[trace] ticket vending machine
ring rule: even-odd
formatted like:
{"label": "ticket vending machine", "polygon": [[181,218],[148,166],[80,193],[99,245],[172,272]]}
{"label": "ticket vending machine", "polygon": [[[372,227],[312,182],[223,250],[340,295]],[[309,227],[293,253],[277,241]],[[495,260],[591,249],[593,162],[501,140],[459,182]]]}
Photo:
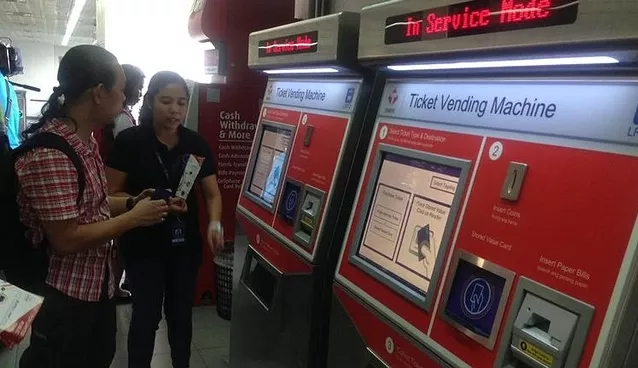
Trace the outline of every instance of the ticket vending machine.
{"label": "ticket vending machine", "polygon": [[252,68],[261,70],[270,75],[237,210],[238,220],[250,243],[239,287],[233,297],[233,322],[231,330],[231,365],[242,368],[293,367],[324,367],[327,354],[327,332],[332,280],[365,154],[365,149],[357,155],[358,144],[368,144],[374,121],[365,122],[366,104],[380,100],[381,87],[376,96],[371,96],[374,75],[367,76],[357,65],[359,14],[343,12],[250,34],[249,64]]}
{"label": "ticket vending machine", "polygon": [[380,4],[362,9],[359,50],[360,62],[388,73],[372,137],[337,270],[332,307],[328,368],[411,367],[538,368],[637,367],[637,296],[636,274],[638,235],[638,82],[636,65],[638,2],[581,0],[514,0],[434,1],[407,0]]}

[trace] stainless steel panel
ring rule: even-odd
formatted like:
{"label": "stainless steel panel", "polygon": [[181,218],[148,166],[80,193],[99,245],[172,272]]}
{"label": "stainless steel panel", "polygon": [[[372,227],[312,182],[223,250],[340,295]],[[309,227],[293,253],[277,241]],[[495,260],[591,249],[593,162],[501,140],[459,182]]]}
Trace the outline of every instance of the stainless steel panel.
{"label": "stainless steel panel", "polygon": [[[357,56],[358,35],[360,14],[351,12],[339,13],[294,23],[251,33],[249,37],[249,49],[248,66],[255,69],[262,69],[270,67],[294,66],[301,67],[308,65],[325,64],[348,64],[356,62]],[[260,41],[304,33],[318,30],[318,52],[304,54],[276,56],[260,58],[258,48]]]}
{"label": "stainless steel panel", "polygon": [[315,17],[315,6],[316,0],[295,0],[294,15],[295,19],[309,19]]}
{"label": "stainless steel panel", "polygon": [[429,56],[453,52],[472,52],[492,50],[503,50],[524,47],[557,46],[577,45],[585,43],[598,43],[608,41],[634,41],[638,39],[638,28],[635,21],[638,16],[638,1],[614,0],[580,0],[578,18],[575,23],[568,25],[538,28],[427,41],[390,45],[385,45],[384,36],[386,18],[396,15],[432,8],[460,3],[465,0],[395,0],[362,8],[359,49],[359,60],[371,60],[379,58],[393,58],[415,56]]}

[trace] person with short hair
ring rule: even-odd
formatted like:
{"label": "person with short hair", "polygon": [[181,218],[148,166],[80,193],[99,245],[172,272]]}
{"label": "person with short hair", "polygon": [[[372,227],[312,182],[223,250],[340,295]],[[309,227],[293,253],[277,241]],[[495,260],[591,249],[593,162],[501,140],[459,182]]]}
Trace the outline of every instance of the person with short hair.
{"label": "person with short hair", "polygon": [[34,246],[46,247],[48,254],[48,270],[45,282],[38,293],[44,297],[44,302],[32,325],[30,345],[21,357],[20,368],[109,368],[115,354],[116,312],[114,301],[115,283],[112,273],[113,239],[134,228],[163,222],[169,209],[165,201],[146,198],[152,191],[143,191],[136,197],[109,197],[103,164],[92,132],[99,127],[112,121],[121,110],[124,99],[125,75],[115,56],[99,46],[81,45],[70,49],[61,59],[57,78],[59,83],[43,109],[41,119],[23,133],[25,140],[43,132],[56,134],[64,138],[79,156],[85,176],[83,196],[78,200],[79,193],[78,173],[70,158],[60,151],[46,148],[37,148],[20,156],[16,161],[15,166],[19,186],[18,199],[21,220],[29,230],[26,235]]}

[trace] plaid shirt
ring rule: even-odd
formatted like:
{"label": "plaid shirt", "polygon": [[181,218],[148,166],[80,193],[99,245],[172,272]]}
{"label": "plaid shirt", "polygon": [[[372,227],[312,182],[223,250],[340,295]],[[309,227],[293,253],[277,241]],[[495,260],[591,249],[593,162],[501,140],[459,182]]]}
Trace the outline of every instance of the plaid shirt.
{"label": "plaid shirt", "polygon": [[[104,221],[110,219],[110,212],[104,167],[99,155],[96,141],[92,138],[88,146],[80,140],[69,125],[59,120],[53,120],[45,125],[41,131],[48,131],[63,136],[78,154],[84,167],[86,182],[83,197],[78,205],[77,198],[79,192],[77,171],[69,158],[63,153],[57,150],[40,148],[26,154],[18,159],[15,165],[20,187],[18,198],[21,220],[29,229],[27,236],[34,244],[41,244],[44,238],[44,232],[40,222],[76,219],[80,225]],[[93,302],[100,300],[105,274],[109,271],[109,297],[113,297],[115,286],[111,265],[112,255],[112,246],[109,242],[71,255],[62,255],[50,252],[49,270],[46,283],[67,295],[80,300]]]}

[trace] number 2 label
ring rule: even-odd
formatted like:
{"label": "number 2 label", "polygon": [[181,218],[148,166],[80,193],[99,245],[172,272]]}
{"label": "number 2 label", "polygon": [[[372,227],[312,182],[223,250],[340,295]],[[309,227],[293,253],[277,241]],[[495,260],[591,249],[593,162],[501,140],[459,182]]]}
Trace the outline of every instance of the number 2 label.
{"label": "number 2 label", "polygon": [[489,149],[489,155],[490,159],[494,161],[499,159],[501,156],[503,152],[503,144],[499,141],[497,141],[493,143]]}

